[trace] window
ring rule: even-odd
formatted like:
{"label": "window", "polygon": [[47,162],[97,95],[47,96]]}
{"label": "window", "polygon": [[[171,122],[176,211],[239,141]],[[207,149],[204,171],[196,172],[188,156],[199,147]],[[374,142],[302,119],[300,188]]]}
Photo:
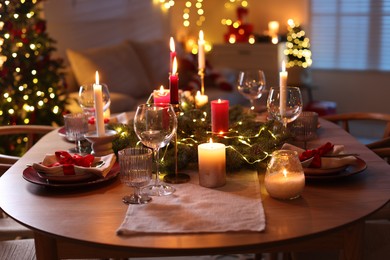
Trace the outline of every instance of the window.
{"label": "window", "polygon": [[311,0],[311,48],[313,55],[313,68],[326,69],[367,70],[390,71],[390,0]]}

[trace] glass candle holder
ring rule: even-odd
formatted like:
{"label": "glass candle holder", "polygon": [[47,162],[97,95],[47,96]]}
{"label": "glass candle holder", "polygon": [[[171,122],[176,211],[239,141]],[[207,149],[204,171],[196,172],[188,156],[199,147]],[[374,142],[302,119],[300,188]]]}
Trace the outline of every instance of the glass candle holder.
{"label": "glass candle holder", "polygon": [[272,157],[267,167],[264,181],[265,187],[270,196],[274,198],[281,199],[293,199],[298,198],[301,194],[304,188],[305,184],[305,178],[302,166],[296,151],[288,150],[277,150],[272,153]]}

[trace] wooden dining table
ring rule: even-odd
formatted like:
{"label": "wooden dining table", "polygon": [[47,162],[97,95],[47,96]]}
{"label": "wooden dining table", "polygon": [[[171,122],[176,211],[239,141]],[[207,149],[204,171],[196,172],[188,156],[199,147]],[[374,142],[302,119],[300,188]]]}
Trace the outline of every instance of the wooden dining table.
{"label": "wooden dining table", "polygon": [[[68,142],[55,130],[44,136],[14,165],[0,178],[0,205],[3,211],[15,220],[34,231],[37,259],[86,258],[107,258],[204,255],[274,252],[289,252],[339,250],[340,259],[361,259],[363,255],[364,220],[383,207],[390,199],[390,166],[383,160],[339,127],[325,120],[320,120],[318,139],[308,142],[308,148],[315,148],[327,142],[344,145],[346,152],[358,153],[365,167],[346,171],[344,175],[313,179],[307,178],[302,197],[292,200],[278,200],[269,196],[263,185],[264,172],[259,173],[260,185],[266,222],[265,230],[261,232],[236,232],[176,234],[143,233],[126,236],[118,236],[116,231],[124,219],[128,206],[122,203],[122,197],[129,192],[129,187],[122,184],[118,178],[99,183],[72,188],[52,187],[33,183],[22,178],[28,164],[41,161],[45,154],[58,150],[71,148],[74,144]],[[171,215],[171,220],[175,221],[174,212],[165,212]]]}

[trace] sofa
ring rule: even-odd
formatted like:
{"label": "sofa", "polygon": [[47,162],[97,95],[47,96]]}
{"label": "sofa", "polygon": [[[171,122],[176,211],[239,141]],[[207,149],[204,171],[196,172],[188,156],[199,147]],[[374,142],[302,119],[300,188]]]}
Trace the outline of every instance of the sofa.
{"label": "sofa", "polygon": [[[100,82],[107,84],[110,92],[111,102],[110,110],[112,114],[135,110],[138,104],[145,103],[153,91],[163,86],[169,88],[168,76],[169,72],[169,51],[168,44],[161,40],[142,42],[127,40],[108,46],[83,50],[67,49],[67,57],[70,65],[67,69],[66,77],[69,104],[66,109],[70,112],[77,112],[82,111],[77,102],[79,85],[95,82],[95,72],[99,71]],[[205,82],[205,94],[209,96],[209,101],[220,98],[229,100],[231,105],[240,104],[250,104],[238,92],[234,86],[235,72],[226,70],[222,72],[213,70],[212,66],[207,62]],[[200,87],[200,80],[197,74],[197,60],[196,55],[185,53],[178,43],[176,48],[178,60],[179,88],[195,94]]]}

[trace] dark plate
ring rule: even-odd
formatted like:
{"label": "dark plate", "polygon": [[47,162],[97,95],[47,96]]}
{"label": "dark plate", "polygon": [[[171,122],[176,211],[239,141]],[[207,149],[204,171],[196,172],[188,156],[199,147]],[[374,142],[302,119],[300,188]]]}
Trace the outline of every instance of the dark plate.
{"label": "dark plate", "polygon": [[61,137],[65,137],[66,139],[66,134],[65,127],[61,127],[58,129],[58,133]]}
{"label": "dark plate", "polygon": [[329,168],[325,169],[319,168],[303,168],[305,174],[313,176],[312,175],[316,176],[323,175],[331,175],[338,174],[343,171],[348,167],[348,165],[344,165],[346,166],[343,166],[335,168]]}
{"label": "dark plate", "polygon": [[105,178],[102,178],[69,183],[63,182],[48,181],[47,179],[41,178],[38,174],[36,170],[31,167],[26,168],[23,172],[23,178],[28,181],[34,184],[50,187],[57,187],[64,188],[89,186],[98,184],[106,182],[113,179],[117,177],[120,171],[119,163],[117,161],[106,176]]}
{"label": "dark plate", "polygon": [[[363,171],[367,168],[367,165],[365,161],[357,157],[357,159],[356,163],[352,165],[348,165],[347,167],[341,167],[338,171],[337,168],[329,169],[322,169],[323,173],[322,171],[321,174],[311,174],[306,170],[310,168],[305,168],[304,170],[305,174],[305,178],[309,180],[322,180],[335,179],[347,177],[353,175],[354,175]],[[312,173],[313,169],[310,169]],[[325,175],[324,171],[325,172],[328,171]],[[317,170],[321,170],[321,169],[315,169]]]}

